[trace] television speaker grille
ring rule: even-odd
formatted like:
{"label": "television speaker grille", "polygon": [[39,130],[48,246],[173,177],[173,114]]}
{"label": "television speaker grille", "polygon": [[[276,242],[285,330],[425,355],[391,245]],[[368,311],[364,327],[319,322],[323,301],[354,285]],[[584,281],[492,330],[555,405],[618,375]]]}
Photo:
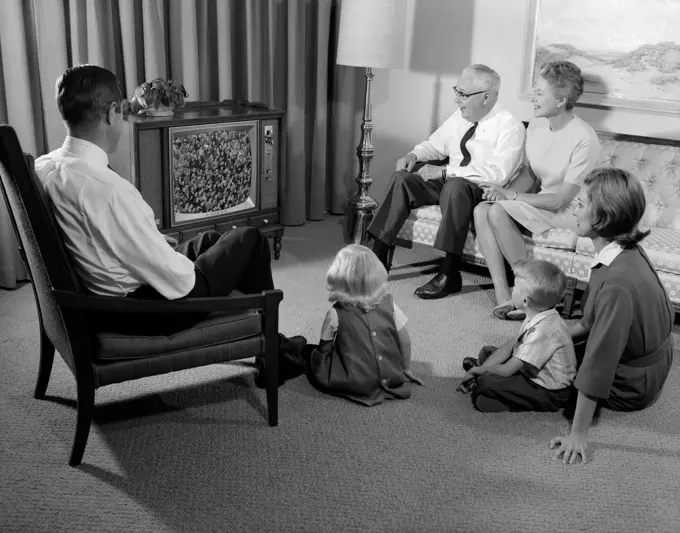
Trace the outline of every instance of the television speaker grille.
{"label": "television speaker grille", "polygon": [[140,192],[153,211],[158,225],[163,228],[163,171],[166,166],[163,160],[162,135],[162,129],[140,129],[138,133],[138,147],[139,167],[138,180]]}

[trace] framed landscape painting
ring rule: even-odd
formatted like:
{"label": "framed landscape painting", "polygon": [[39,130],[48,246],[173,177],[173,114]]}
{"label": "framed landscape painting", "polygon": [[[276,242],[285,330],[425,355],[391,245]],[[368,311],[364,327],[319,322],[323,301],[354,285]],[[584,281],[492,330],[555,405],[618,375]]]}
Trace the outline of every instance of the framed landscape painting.
{"label": "framed landscape painting", "polygon": [[567,60],[581,67],[585,80],[584,92],[578,104],[608,108],[621,107],[668,113],[680,113],[680,0],[529,0],[522,77],[522,95],[530,97],[537,72],[546,61]]}

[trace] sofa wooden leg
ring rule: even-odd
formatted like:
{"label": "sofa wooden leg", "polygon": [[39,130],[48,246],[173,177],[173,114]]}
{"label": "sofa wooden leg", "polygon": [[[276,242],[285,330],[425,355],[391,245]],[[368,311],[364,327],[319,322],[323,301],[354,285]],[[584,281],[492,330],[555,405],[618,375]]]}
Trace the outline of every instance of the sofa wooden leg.
{"label": "sofa wooden leg", "polygon": [[564,305],[562,314],[563,318],[568,318],[571,316],[577,281],[575,278],[569,277],[568,276],[567,280],[564,298]]}
{"label": "sofa wooden leg", "polygon": [[37,380],[34,392],[34,399],[44,399],[45,394],[49,381],[54,360],[55,348],[45,332],[41,323],[40,332],[40,360]]}
{"label": "sofa wooden leg", "polygon": [[76,466],[81,463],[84,452],[87,442],[93,416],[95,391],[92,378],[88,376],[87,378],[77,377],[77,422],[75,435],[69,465]]}

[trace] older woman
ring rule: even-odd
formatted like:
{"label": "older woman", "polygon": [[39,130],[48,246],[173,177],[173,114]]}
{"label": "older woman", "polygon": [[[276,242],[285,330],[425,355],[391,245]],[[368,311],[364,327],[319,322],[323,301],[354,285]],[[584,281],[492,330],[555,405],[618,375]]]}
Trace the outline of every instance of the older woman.
{"label": "older woman", "polygon": [[517,187],[513,190],[494,184],[480,184],[485,190],[485,199],[493,201],[479,204],[475,209],[474,218],[478,241],[490,272],[495,289],[497,306],[493,314],[502,319],[524,319],[524,313],[515,309],[511,301],[511,292],[507,280],[504,257],[511,265],[527,256],[526,247],[520,229],[535,234],[542,234],[553,228],[574,228],[573,200],[581,187],[583,179],[598,161],[601,151],[596,131],[572,112],[574,104],[582,94],[584,80],[579,68],[569,61],[556,61],[543,66],[536,81],[533,102],[536,119],[531,121],[527,129],[526,152],[529,173],[536,185],[540,185],[540,191],[536,194],[525,192],[528,188]]}
{"label": "older woman", "polygon": [[641,232],[637,227],[646,207],[644,192],[638,181],[628,172],[613,168],[596,169],[588,175],[578,200],[582,204],[577,210],[577,232],[579,236],[591,238],[597,253],[592,264],[589,283],[581,302],[584,318],[569,329],[575,342],[586,338],[585,343],[577,344],[577,358],[582,357],[574,385],[578,395],[570,435],[553,438],[550,443],[555,459],[563,457],[563,462],[573,463],[579,455],[585,463],[587,435],[597,405],[620,411],[638,410],[649,406],[659,395],[670,370],[673,357],[673,341],[671,332],[674,321],[674,309],[648,257],[638,244],[649,232]]}

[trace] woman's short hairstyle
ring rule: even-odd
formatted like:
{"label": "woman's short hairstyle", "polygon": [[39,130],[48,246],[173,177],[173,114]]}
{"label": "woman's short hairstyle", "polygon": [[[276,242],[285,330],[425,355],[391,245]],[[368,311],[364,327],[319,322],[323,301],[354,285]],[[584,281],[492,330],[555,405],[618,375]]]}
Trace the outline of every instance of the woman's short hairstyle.
{"label": "woman's short hairstyle", "polygon": [[525,283],[528,289],[527,299],[531,308],[537,311],[542,311],[553,308],[560,302],[564,294],[566,287],[566,277],[562,270],[556,265],[548,261],[536,259],[523,259],[516,262],[513,268],[515,279],[522,279]]}
{"label": "woman's short hairstyle", "polygon": [[336,256],[326,276],[326,282],[330,301],[354,305],[363,309],[368,310],[378,305],[388,291],[387,272],[384,266],[372,250],[365,246],[356,244],[351,244],[341,249]]}
{"label": "woman's short hairstyle", "polygon": [[476,84],[480,89],[498,93],[500,88],[500,76],[495,70],[483,64],[473,64],[465,69],[471,71],[474,73]]}
{"label": "woman's short hairstyle", "polygon": [[585,178],[584,185],[588,199],[591,205],[590,220],[592,230],[601,237],[612,240],[624,246],[638,243],[651,232],[639,230],[638,225],[644,214],[646,207],[646,198],[641,184],[632,174],[625,170],[611,167],[593,169]]}
{"label": "woman's short hairstyle", "polygon": [[123,99],[121,90],[116,75],[112,72],[99,66],[86,64],[68,68],[56,82],[56,96],[57,104],[63,120],[69,127],[88,126],[97,124],[105,117],[111,103],[120,104]]}
{"label": "woman's short hairstyle", "polygon": [[584,79],[580,68],[573,63],[566,61],[553,61],[543,65],[540,70],[540,75],[549,83],[557,97],[566,99],[565,109],[572,109],[574,105],[583,93],[584,83]]}

